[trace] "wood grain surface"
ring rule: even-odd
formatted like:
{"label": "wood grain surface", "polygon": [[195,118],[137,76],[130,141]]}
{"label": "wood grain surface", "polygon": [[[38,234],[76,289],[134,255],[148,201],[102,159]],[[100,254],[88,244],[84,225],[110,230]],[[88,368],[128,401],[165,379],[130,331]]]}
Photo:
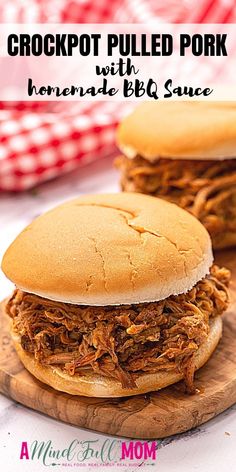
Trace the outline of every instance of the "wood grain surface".
{"label": "wood grain surface", "polygon": [[19,361],[13,346],[9,332],[7,317],[2,313],[0,317],[0,340],[1,344],[0,361],[0,391],[6,395],[26,406],[68,423],[93,430],[114,435],[136,438],[160,438],[188,430],[205,422],[218,414],[236,402],[236,250],[219,252],[215,261],[230,268],[232,272],[231,295],[231,305],[224,317],[224,328],[223,337],[217,349],[207,364],[196,373],[196,386],[201,392],[191,396],[184,394],[180,383],[158,392],[133,397],[114,399],[103,399],[79,397],[61,393],[39,382],[28,373]]}

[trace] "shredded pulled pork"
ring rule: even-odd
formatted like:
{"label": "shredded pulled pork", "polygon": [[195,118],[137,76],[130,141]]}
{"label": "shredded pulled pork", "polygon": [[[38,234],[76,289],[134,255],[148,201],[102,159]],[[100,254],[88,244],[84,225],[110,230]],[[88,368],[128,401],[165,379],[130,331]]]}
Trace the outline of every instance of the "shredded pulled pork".
{"label": "shredded pulled pork", "polygon": [[155,163],[151,163],[141,157],[137,157],[133,159],[129,159],[124,156],[120,156],[116,161],[116,165],[121,171],[121,181],[122,189],[126,191],[145,193],[160,197],[175,203],[190,212],[202,222],[213,238],[224,231],[236,231],[236,159],[218,161],[205,161],[195,160],[194,163],[189,160],[183,160],[161,159]]}
{"label": "shredded pulled pork", "polygon": [[182,372],[189,391],[193,391],[194,364],[194,354],[208,336],[210,318],[223,313],[228,304],[227,287],[230,275],[228,270],[214,265],[211,269],[210,275],[197,283],[188,293],[177,296],[171,296],[160,302],[133,305],[94,307],[69,304],[48,300],[35,295],[15,290],[6,307],[8,315],[13,319],[14,330],[20,335],[22,348],[33,355],[41,364],[57,366],[72,375],[90,370],[120,381],[124,388],[135,388],[135,380],[140,373],[175,370]]}

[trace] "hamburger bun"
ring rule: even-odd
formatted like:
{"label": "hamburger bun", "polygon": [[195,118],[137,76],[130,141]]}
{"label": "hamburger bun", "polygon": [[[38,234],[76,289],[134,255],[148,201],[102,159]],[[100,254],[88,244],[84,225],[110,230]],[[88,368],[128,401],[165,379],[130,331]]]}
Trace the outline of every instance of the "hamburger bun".
{"label": "hamburger bun", "polygon": [[[157,391],[183,379],[183,374],[173,371],[160,371],[156,373],[146,373],[139,375],[136,381],[137,387],[133,389],[123,388],[119,382],[113,379],[93,373],[93,372],[81,375],[77,374],[71,376],[65,373],[62,369],[51,366],[44,366],[35,360],[34,355],[26,352],[21,346],[19,337],[12,331],[12,336],[16,350],[21,361],[25,367],[34,377],[57,390],[65,392],[74,395],[80,395],[92,397],[122,397],[146,393],[152,391]],[[222,335],[222,318],[218,316],[210,321],[210,332],[207,339],[199,348],[194,357],[195,363],[195,370],[197,370],[207,362],[215,349]]]}
{"label": "hamburger bun", "polygon": [[34,220],[29,226],[25,228],[10,246],[3,257],[2,268],[6,276],[22,290],[50,299],[67,303],[90,305],[108,305],[131,304],[156,301],[188,291],[201,279],[207,275],[213,260],[210,237],[205,229],[197,219],[175,205],[160,199],[140,194],[121,193],[117,194],[84,196],[59,206]]}
{"label": "hamburger bun", "polygon": [[231,159],[236,157],[236,102],[172,101],[160,101],[143,103],[134,110],[134,112],[124,119],[118,128],[117,137],[118,146],[127,158],[133,158],[139,155],[152,162],[160,158],[179,159],[194,159],[198,160],[203,159]]}

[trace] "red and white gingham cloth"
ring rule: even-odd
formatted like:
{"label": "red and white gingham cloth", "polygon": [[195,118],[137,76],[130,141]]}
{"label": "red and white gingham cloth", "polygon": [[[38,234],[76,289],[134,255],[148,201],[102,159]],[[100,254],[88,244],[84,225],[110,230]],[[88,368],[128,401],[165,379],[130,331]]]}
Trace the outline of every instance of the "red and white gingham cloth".
{"label": "red and white gingham cloth", "polygon": [[[80,164],[115,151],[115,129],[121,117],[128,110],[128,105],[108,102],[84,103],[27,102],[23,103],[4,102],[0,104],[0,191],[19,191],[28,189],[42,182],[74,169]],[[2,0],[0,6],[0,22],[33,23],[53,23],[57,22],[76,23],[148,23],[154,20],[159,21],[185,23],[236,23],[236,0],[201,0],[197,2],[189,0],[165,0],[102,0],[96,1],[86,0]]]}

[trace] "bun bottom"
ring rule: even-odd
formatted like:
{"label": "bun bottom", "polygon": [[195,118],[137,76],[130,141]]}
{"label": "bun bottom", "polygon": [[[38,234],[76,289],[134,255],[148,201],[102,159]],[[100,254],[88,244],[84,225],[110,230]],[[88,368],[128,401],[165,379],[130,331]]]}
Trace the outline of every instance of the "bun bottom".
{"label": "bun bottom", "polygon": [[[133,389],[123,389],[121,385],[118,381],[94,373],[84,374],[77,374],[71,376],[63,372],[62,369],[49,366],[44,366],[35,360],[34,356],[24,351],[19,341],[19,337],[12,331],[12,336],[17,353],[21,361],[27,370],[40,381],[52,387],[57,390],[68,393],[72,395],[78,395],[92,397],[121,397],[142,394],[152,391],[156,391],[175,383],[183,379],[183,374],[175,372],[169,372],[145,373],[140,375],[136,380],[137,388]],[[222,335],[222,320],[219,315],[210,322],[210,332],[208,338],[200,347],[195,355],[195,370],[197,370],[206,363],[215,349]]]}

